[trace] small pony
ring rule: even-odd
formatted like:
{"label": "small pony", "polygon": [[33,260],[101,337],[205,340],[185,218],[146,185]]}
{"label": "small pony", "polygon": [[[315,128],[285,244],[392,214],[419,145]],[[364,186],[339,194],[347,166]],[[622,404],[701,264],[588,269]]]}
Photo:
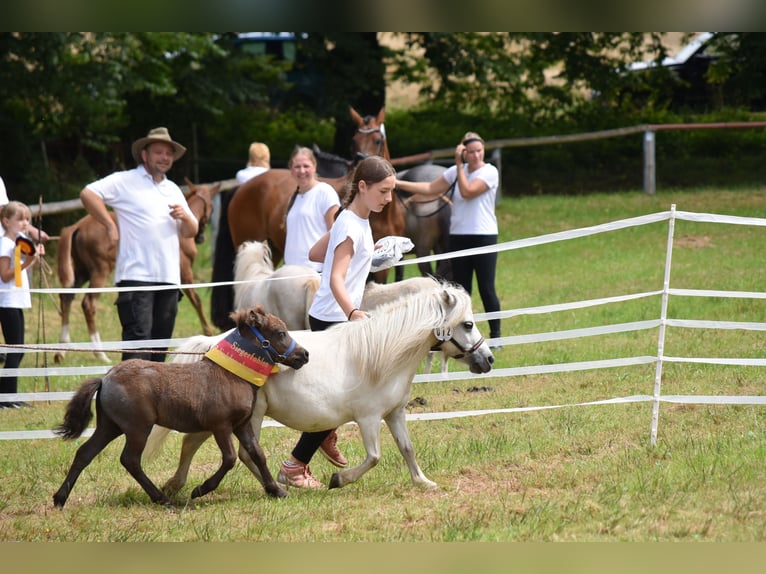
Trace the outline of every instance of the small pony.
{"label": "small pony", "polygon": [[287,495],[269,472],[264,455],[250,422],[256,402],[258,384],[263,384],[263,373],[273,371],[277,362],[299,370],[308,360],[308,351],[294,341],[281,319],[257,307],[232,314],[240,338],[234,338],[228,348],[228,357],[240,355],[251,346],[265,350],[261,358],[248,357],[249,364],[257,370],[256,382],[251,383],[206,357],[191,363],[161,363],[132,358],[115,366],[100,379],[94,378],[84,381],[68,405],[63,423],[54,431],[66,440],[80,437],[92,417],[90,405],[96,392],[97,423],[94,433],[78,450],[65,480],[53,497],[54,505],[60,508],[64,506],[79,475],[102,450],[118,436],[125,434],[126,440],[120,459],[121,463],[146,492],[153,502],[169,506],[172,502],[146,475],[141,466],[141,457],[154,424],[184,432],[207,432],[213,434],[222,453],[222,465],[212,476],[194,489],[191,496],[195,498],[215,490],[225,475],[236,464],[237,456],[231,437],[233,433],[261,473],[263,487],[269,496],[282,497]]}
{"label": "small pony", "polygon": [[[405,409],[409,399],[414,374],[427,352],[440,341],[445,341],[444,348],[459,355],[473,373],[485,373],[491,370],[495,358],[474,323],[470,297],[462,287],[429,280],[431,287],[380,305],[369,319],[337,324],[324,331],[309,331],[301,334],[301,340],[312,355],[312,363],[302,370],[286,369],[275,374],[260,394],[251,418],[253,432],[259,437],[264,416],[268,416],[291,428],[302,431],[317,431],[336,428],[346,422],[355,421],[359,427],[367,457],[360,465],[337,472],[331,477],[329,488],[342,487],[357,480],[380,461],[380,420],[385,421],[409,469],[413,483],[424,488],[436,488],[436,484],[425,476],[415,459],[415,451],[407,429]],[[177,492],[185,484],[193,454],[209,436],[209,432],[187,434],[184,438],[180,462],[175,474],[164,486],[166,492]],[[204,352],[216,343],[216,337],[196,336],[179,349]],[[146,449],[148,457],[155,453],[169,432],[167,428],[155,427]],[[241,447],[239,457],[260,481],[259,468]],[[195,360],[179,355],[175,361]]]}

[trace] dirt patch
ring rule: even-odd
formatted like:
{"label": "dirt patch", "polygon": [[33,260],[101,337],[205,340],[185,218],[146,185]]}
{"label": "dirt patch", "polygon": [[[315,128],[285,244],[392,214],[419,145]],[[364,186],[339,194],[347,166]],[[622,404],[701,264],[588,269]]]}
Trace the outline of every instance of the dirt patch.
{"label": "dirt patch", "polygon": [[710,236],[684,236],[674,240],[674,246],[677,247],[684,248],[699,249],[711,246],[712,242]]}

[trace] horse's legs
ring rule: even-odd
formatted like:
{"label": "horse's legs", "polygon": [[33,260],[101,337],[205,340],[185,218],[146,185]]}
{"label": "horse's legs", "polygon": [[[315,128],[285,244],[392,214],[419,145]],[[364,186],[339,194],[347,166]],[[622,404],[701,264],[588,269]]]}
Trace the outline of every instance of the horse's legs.
{"label": "horse's legs", "polygon": [[193,456],[203,443],[211,436],[211,432],[201,432],[195,433],[185,434],[182,441],[182,448],[178,467],[174,475],[167,481],[163,487],[163,491],[169,496],[175,494],[185,485]]}
{"label": "horse's legs", "polygon": [[122,433],[121,429],[110,419],[101,415],[92,436],[78,448],[68,474],[60,487],[53,497],[54,505],[60,508],[64,506],[80,474],[105,447]]}
{"label": "horse's legs", "polygon": [[[259,393],[254,409],[249,422],[252,431],[253,439],[260,446],[260,437],[263,419],[268,406],[264,394]],[[240,459],[251,472],[265,488],[266,484],[258,466],[257,466],[242,442],[240,440],[240,446],[238,450],[238,454]]]}
{"label": "horse's legs", "polygon": [[200,485],[194,488],[191,494],[191,498],[195,498],[200,497],[216,489],[225,475],[236,465],[237,456],[231,436],[232,432],[232,428],[228,427],[214,431],[213,435],[222,453],[222,463],[218,470],[209,478]]}
{"label": "horse's legs", "polygon": [[[96,308],[100,293],[88,293],[83,297],[81,305],[86,321],[91,342],[98,347],[102,344],[96,321]],[[112,362],[102,350],[95,350],[94,354],[99,360],[108,363]],[[90,285],[95,288],[104,286],[99,282],[92,279]]]}
{"label": "horse's legs", "polygon": [[203,333],[207,336],[213,336],[213,329],[208,321],[203,308],[201,299],[194,289],[187,288],[182,290],[193,306],[196,312],[203,330]]}
{"label": "horse's legs", "polygon": [[358,425],[366,452],[366,458],[360,465],[337,472],[332,475],[329,485],[330,489],[342,487],[357,480],[365,473],[372,468],[377,465],[380,459],[380,416],[372,416],[364,419],[357,420]]}
{"label": "horse's legs", "polygon": [[141,456],[151,429],[153,425],[149,424],[143,428],[132,430],[126,434],[126,443],[121,454],[120,461],[126,469],[141,486],[153,502],[168,506],[172,505],[171,500],[150,480],[141,467]]}
{"label": "horse's legs", "polygon": [[384,419],[401,453],[407,464],[413,483],[424,488],[437,488],[437,484],[430,480],[426,477],[417,463],[414,453],[414,448],[410,438],[406,424],[406,416],[403,408],[399,408],[392,412]]}
{"label": "horse's legs", "polygon": [[249,420],[239,428],[234,431],[240,442],[240,449],[244,448],[249,455],[249,457],[258,470],[260,475],[260,481],[264,487],[266,493],[273,497],[280,498],[287,496],[287,492],[278,485],[274,479],[268,468],[265,455],[256,437],[250,422]]}
{"label": "horse's legs", "polygon": [[[61,326],[59,340],[60,343],[71,343],[69,324],[72,303],[75,295],[71,293],[61,293],[59,296],[61,309],[60,313],[61,319]],[[54,362],[58,364],[63,362],[66,353],[63,349],[55,352],[54,357]]]}

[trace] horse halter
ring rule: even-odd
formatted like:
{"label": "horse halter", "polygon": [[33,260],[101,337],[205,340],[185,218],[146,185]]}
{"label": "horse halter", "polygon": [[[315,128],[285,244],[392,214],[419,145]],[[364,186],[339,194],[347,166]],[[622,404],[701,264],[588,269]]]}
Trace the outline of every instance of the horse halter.
{"label": "horse halter", "polygon": [[279,353],[256,327],[252,325],[248,325],[255,336],[260,342],[262,347],[269,355],[274,362],[278,362],[278,360],[284,361],[292,352],[296,346],[296,342],[293,338],[284,355]]}
{"label": "horse halter", "polygon": [[[379,154],[381,156],[386,144],[386,136],[384,124],[381,123],[379,127],[375,128],[374,127],[368,128],[358,127],[357,132],[365,135],[375,133],[381,133],[381,138],[379,145]],[[367,153],[362,155],[368,155]]]}
{"label": "horse halter", "polygon": [[432,347],[432,350],[440,350],[443,343],[450,342],[461,351],[461,354],[453,356],[454,359],[459,359],[467,355],[473,354],[485,341],[485,339],[482,335],[479,340],[471,347],[466,349],[454,338],[453,334],[454,330],[450,327],[438,327],[434,329],[434,334],[438,340],[437,344]]}

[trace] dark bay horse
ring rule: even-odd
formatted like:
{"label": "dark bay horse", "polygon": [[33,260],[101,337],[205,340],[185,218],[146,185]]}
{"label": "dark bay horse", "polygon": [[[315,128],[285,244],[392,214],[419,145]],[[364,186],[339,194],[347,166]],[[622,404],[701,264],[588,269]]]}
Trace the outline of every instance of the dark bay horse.
{"label": "dark bay horse", "polygon": [[[285,241],[284,221],[289,200],[295,190],[296,182],[288,169],[272,169],[243,184],[222,200],[221,218],[216,242],[213,269],[213,282],[233,281],[233,266],[237,248],[245,241],[261,241],[268,240],[271,245],[274,265],[278,265],[282,259]],[[381,109],[377,116],[362,116],[351,106],[350,114],[357,127],[352,143],[354,156],[380,155],[390,160],[384,125],[385,109]],[[379,213],[371,213],[370,222],[375,240],[391,235],[400,236],[404,234],[405,226],[404,207],[400,201],[392,201]],[[232,327],[227,316],[233,308],[233,290],[231,286],[215,286],[212,291],[211,304],[211,315],[213,323],[222,330]],[[316,178],[331,184],[342,198],[345,192],[346,185],[354,173],[351,169],[345,176],[337,178]],[[375,274],[375,281],[385,282],[388,274],[387,270]]]}
{"label": "dark bay horse", "polygon": [[[115,267],[117,244],[108,239],[101,224],[90,215],[86,215],[74,224],[63,228],[60,233],[58,248],[58,274],[60,285],[66,288],[79,288],[88,283],[91,288],[100,288],[106,285]],[[187,179],[190,190],[186,201],[199,222],[199,229],[195,238],[181,238],[180,243],[181,284],[194,284],[193,264],[197,254],[197,244],[204,242],[206,225],[212,212],[213,199],[220,189],[221,184],[209,185],[196,185]],[[81,304],[91,342],[98,345],[102,342],[96,322],[96,305],[101,293],[85,293]],[[59,341],[66,343],[71,341],[69,323],[74,294],[63,292],[60,296],[61,327]],[[205,334],[212,335],[213,329],[207,319],[200,298],[193,289],[183,289],[184,293],[195,308]],[[55,363],[63,362],[65,351],[57,351],[54,356]],[[110,362],[105,353],[95,352],[101,361]],[[117,219],[112,211],[112,218]]]}
{"label": "dark bay horse", "polygon": [[[237,454],[230,435],[235,435],[260,472],[265,491],[274,498],[288,495],[276,482],[267,467],[265,456],[251,424],[251,420],[259,387],[243,379],[205,357],[201,360],[188,363],[161,363],[136,359],[127,360],[114,367],[102,377],[85,380],[68,405],[63,422],[55,431],[65,439],[79,438],[92,418],[91,403],[96,395],[97,424],[93,434],[78,450],[65,480],[53,497],[54,505],[60,508],[64,506],[80,474],[105,447],[123,433],[126,438],[120,461],[156,504],[172,505],[171,500],[145,474],[141,465],[141,457],[154,424],[184,432],[212,432],[222,453],[222,465],[212,476],[193,490],[191,496],[195,498],[215,490],[225,475],[236,464]],[[308,361],[308,351],[294,341],[282,320],[265,312],[261,305],[232,314],[240,336],[269,354],[261,359],[267,370],[277,362],[299,370]]]}
{"label": "dark bay horse", "polygon": [[[426,201],[418,202],[410,200],[411,194],[397,189],[398,198],[403,201],[406,212],[406,223],[405,236],[410,238],[415,246],[413,251],[416,257],[424,257],[433,254],[448,253],[449,232],[452,207],[451,198],[455,190],[453,185],[444,195]],[[437,164],[421,164],[398,173],[397,178],[406,181],[432,181],[442,175],[447,168]],[[437,262],[435,276],[448,280],[452,280],[451,265],[448,258]],[[434,275],[434,270],[429,262],[417,264],[422,276]],[[398,265],[395,269],[396,281],[402,280],[404,268]]]}

